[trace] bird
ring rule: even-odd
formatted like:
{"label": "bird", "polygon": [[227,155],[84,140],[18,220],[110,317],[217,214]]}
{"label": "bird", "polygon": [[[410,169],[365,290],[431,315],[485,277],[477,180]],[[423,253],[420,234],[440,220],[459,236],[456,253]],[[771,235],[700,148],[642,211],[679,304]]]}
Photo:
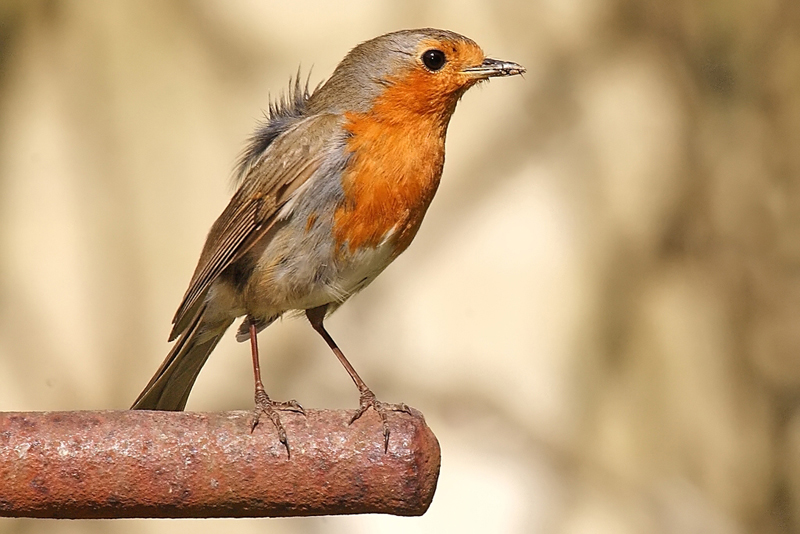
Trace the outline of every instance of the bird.
{"label": "bird", "polygon": [[517,63],[489,58],[475,41],[452,31],[426,28],[391,32],[356,45],[337,66],[331,76],[313,90],[301,84],[299,70],[284,96],[270,102],[266,118],[253,133],[234,170],[235,193],[209,232],[191,281],[175,314],[169,341],[176,341],[160,367],[133,404],[132,409],[183,411],[199,372],[231,323],[244,316],[235,338],[240,342],[250,341],[255,387],[252,432],[264,415],[272,421],[281,442],[292,457],[279,411],[306,412],[297,401],[274,401],[266,394],[261,378],[257,334],[285,314],[305,314],[313,329],[321,336],[345,368],[359,391],[359,406],[350,421],[351,425],[371,407],[382,418],[384,450],[388,451],[390,430],[386,413],[410,410],[406,405],[382,403],[355,370],[324,326],[324,319],[369,284],[412,243],[439,184],[444,165],[446,132],[457,103],[468,89],[491,78],[524,74],[526,69]]}

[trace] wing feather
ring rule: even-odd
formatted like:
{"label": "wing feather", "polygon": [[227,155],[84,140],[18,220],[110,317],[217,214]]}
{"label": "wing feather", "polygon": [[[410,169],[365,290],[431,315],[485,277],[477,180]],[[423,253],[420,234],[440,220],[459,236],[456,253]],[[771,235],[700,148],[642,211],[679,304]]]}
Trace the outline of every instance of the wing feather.
{"label": "wing feather", "polygon": [[173,339],[189,326],[195,310],[201,305],[212,283],[233,262],[240,258],[261,238],[265,235],[278,219],[281,210],[304,183],[326,164],[326,159],[343,149],[341,122],[341,116],[329,114],[311,116],[301,120],[279,136],[251,166],[247,175],[223,212],[212,227],[192,279],[173,320],[174,327],[169,339]]}

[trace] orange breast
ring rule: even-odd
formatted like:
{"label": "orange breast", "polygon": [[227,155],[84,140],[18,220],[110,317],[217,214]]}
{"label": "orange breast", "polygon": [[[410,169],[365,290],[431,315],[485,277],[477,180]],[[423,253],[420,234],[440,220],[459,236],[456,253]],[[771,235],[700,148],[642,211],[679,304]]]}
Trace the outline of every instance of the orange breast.
{"label": "orange breast", "polygon": [[407,108],[386,97],[375,105],[369,114],[348,114],[346,128],[351,135],[348,141],[348,149],[352,154],[351,164],[342,178],[346,201],[335,213],[334,236],[338,245],[346,244],[350,252],[362,247],[376,247],[392,229],[391,239],[395,247],[394,255],[401,253],[411,242],[438,187],[444,161],[444,146],[448,115],[444,121],[438,113],[427,115],[406,112]]}

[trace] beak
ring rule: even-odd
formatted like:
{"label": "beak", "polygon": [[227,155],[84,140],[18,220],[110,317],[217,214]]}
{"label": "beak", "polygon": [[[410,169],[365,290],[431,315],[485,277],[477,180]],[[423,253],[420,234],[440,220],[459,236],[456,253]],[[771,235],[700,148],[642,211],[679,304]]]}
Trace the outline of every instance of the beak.
{"label": "beak", "polygon": [[516,63],[489,58],[485,58],[479,66],[464,68],[461,73],[481,79],[486,79],[492,77],[501,77],[525,74],[526,70],[524,67]]}

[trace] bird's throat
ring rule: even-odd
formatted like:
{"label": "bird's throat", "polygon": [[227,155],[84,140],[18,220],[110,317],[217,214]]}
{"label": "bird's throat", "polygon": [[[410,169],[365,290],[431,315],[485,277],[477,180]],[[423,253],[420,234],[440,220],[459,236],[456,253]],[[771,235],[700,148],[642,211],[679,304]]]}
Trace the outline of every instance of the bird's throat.
{"label": "bird's throat", "polygon": [[350,136],[346,144],[352,159],[347,171],[341,178],[346,200],[335,213],[334,236],[341,250],[355,250],[364,246],[376,247],[390,234],[396,248],[395,256],[404,250],[411,242],[437,189],[443,168],[446,126],[435,117],[418,115],[404,123],[386,123],[379,114],[348,114],[346,128]]}

